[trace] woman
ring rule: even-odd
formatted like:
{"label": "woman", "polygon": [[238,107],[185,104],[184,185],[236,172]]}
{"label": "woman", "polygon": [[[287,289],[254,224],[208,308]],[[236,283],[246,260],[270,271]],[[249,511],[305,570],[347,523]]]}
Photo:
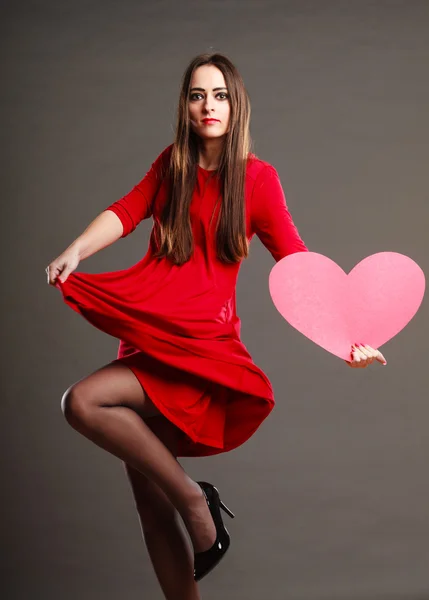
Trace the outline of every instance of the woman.
{"label": "woman", "polygon": [[[229,535],[222,522],[219,507],[234,516],[221,502],[217,491],[210,483],[191,481],[176,459],[181,456],[205,456],[228,451],[247,441],[272,410],[274,401],[271,384],[265,374],[255,365],[240,338],[240,321],[236,313],[235,292],[240,263],[249,253],[249,240],[256,233],[276,261],[293,252],[307,251],[288,210],[276,169],[250,152],[250,102],[239,72],[226,56],[217,53],[197,56],[188,66],[182,82],[174,143],[163,150],[142,180],[128,194],[105,209],[71,245],[47,267],[48,282],[61,290],[65,302],[99,329],[120,339],[117,359],[69,387],[61,401],[67,423],[96,444],[125,462],[150,558],[166,599],[199,599],[197,582],[217,564],[229,547]],[[131,233],[142,219],[151,217],[153,222],[148,251],[142,260],[128,269],[111,273],[73,273],[81,260]],[[369,347],[352,348],[350,367],[365,367],[376,359],[384,363],[381,353]],[[192,543],[193,553],[176,518],[180,514]]]}

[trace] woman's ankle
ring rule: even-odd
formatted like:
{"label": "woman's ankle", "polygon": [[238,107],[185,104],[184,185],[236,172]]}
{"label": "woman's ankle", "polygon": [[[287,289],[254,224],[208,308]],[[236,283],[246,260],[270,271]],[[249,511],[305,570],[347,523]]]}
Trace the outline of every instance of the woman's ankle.
{"label": "woman's ankle", "polygon": [[197,500],[188,506],[185,516],[182,517],[189,534],[195,552],[202,552],[209,549],[215,543],[216,537],[216,528],[206,501],[205,495],[201,493]]}

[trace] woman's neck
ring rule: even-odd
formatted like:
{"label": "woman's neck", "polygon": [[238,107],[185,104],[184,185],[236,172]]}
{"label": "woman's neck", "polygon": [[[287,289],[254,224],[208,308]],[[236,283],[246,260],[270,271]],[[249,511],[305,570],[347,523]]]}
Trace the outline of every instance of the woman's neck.
{"label": "woman's neck", "polygon": [[204,169],[209,170],[217,169],[219,165],[220,159],[221,154],[223,146],[223,139],[213,139],[211,140],[205,140],[201,142],[199,149],[199,166]]}

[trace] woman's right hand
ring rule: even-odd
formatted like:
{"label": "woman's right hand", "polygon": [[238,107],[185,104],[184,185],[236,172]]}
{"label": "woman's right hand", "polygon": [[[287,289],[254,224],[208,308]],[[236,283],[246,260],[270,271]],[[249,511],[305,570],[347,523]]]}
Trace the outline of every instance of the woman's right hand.
{"label": "woman's right hand", "polygon": [[63,283],[64,283],[68,277],[77,267],[80,261],[79,252],[75,249],[70,248],[66,250],[46,267],[45,271],[47,274],[47,283],[55,286],[57,278]]}

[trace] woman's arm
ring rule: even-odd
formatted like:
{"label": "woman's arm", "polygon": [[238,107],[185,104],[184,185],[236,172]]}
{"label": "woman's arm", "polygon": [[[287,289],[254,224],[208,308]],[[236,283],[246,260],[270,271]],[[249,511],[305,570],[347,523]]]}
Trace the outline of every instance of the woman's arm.
{"label": "woman's arm", "polygon": [[71,244],[71,248],[78,251],[79,260],[84,259],[115,242],[120,238],[129,235],[143,219],[149,218],[152,214],[153,202],[165,172],[172,146],[169,146],[157,157],[144,177],[128,194],[110,205],[94,219],[82,234]]}
{"label": "woman's arm", "polygon": [[69,247],[46,267],[46,271],[49,284],[56,285],[58,278],[62,284],[77,267],[80,261],[90,256],[99,250],[111,244],[121,237],[123,229],[122,223],[114,213],[109,211],[105,211],[98,215],[85,230]]}
{"label": "woman's arm", "polygon": [[[258,175],[253,190],[251,206],[251,215],[252,231],[257,234],[263,244],[271,253],[276,262],[288,255],[296,252],[309,251],[300,236],[287,207],[286,201],[279,177],[274,167],[267,165]],[[352,346],[351,353],[351,361],[345,361],[351,368],[364,368],[376,360],[386,365],[387,361],[381,352],[368,345],[357,344]]]}
{"label": "woman's arm", "polygon": [[129,193],[109,206],[93,220],[79,237],[74,240],[70,246],[45,269],[48,276],[48,283],[55,285],[58,278],[62,283],[67,279],[68,275],[75,270],[81,260],[87,258],[102,249],[110,245],[122,237],[126,236],[133,231],[142,219],[148,218],[152,215],[153,203],[168,166],[172,145],[170,145],[158,156],[145,176]]}
{"label": "woman's arm", "polygon": [[160,154],[152,164],[150,169],[143,178],[129,193],[106,208],[105,211],[110,211],[115,213],[122,223],[123,229],[121,237],[125,237],[131,233],[143,219],[149,218],[152,214],[154,200],[167,171],[173,145],[170,145]]}
{"label": "woman's arm", "polygon": [[92,221],[82,234],[75,240],[67,250],[77,251],[79,260],[84,259],[115,242],[120,238],[129,235],[143,219],[148,219],[152,215],[153,202],[162,180],[169,156],[168,150],[172,147],[168,146],[156,159],[149,170],[141,181],[133,187],[131,191],[121,198],[110,205]]}
{"label": "woman's arm", "polygon": [[254,186],[251,203],[251,216],[252,230],[259,238],[265,247],[269,250],[276,262],[288,255],[296,252],[309,251],[302,239],[288,209],[284,192],[276,169],[268,164],[257,176]]}
{"label": "woman's arm", "polygon": [[102,249],[110,245],[119,239],[123,233],[123,226],[121,220],[111,211],[106,210],[99,214],[88,226],[84,231],[66,250],[76,251],[80,260],[87,258]]}
{"label": "woman's arm", "polygon": [[143,219],[147,219],[152,215],[153,201],[159,188],[167,167],[172,146],[171,144],[160,154],[152,164],[149,170],[140,182],[132,188],[130,192],[110,205],[92,221],[85,231],[72,243],[71,247],[78,250],[80,260],[88,257],[100,250],[110,245],[119,239],[130,234]]}

